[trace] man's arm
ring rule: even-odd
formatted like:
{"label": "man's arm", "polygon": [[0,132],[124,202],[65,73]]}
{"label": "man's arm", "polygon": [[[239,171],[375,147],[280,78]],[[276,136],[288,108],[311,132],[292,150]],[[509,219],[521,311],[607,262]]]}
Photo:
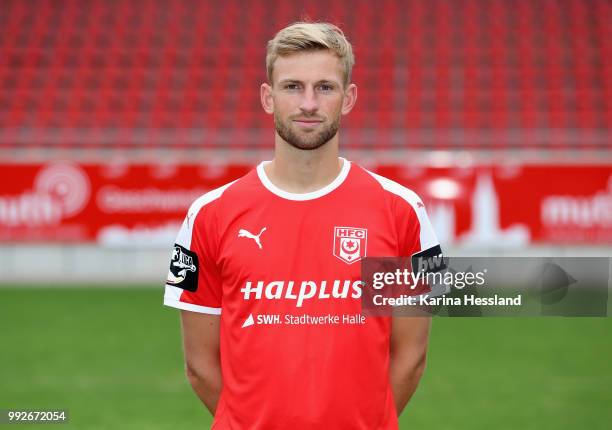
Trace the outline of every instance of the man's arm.
{"label": "man's arm", "polygon": [[392,324],[390,355],[390,380],[398,416],[399,416],[415,391],[425,368],[430,324],[430,317],[392,317]]}
{"label": "man's arm", "polygon": [[220,316],[182,310],[181,315],[183,342],[187,377],[194,391],[214,417],[222,388],[222,378],[220,361],[219,340]]}

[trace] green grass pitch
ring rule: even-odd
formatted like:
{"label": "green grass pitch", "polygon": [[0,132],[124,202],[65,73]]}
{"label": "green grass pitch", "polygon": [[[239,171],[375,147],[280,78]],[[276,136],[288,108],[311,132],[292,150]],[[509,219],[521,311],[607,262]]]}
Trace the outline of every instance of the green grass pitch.
{"label": "green grass pitch", "polygon": [[[192,392],[183,374],[178,312],[161,306],[162,288],[120,288],[0,288],[0,409],[68,408],[71,422],[63,428],[86,429],[207,429],[212,419]],[[612,358],[612,319],[514,318],[436,318],[433,323],[427,370],[413,399],[400,419],[400,429],[522,429],[607,429],[612,421],[612,377],[609,369]],[[21,424],[20,429],[41,427]]]}

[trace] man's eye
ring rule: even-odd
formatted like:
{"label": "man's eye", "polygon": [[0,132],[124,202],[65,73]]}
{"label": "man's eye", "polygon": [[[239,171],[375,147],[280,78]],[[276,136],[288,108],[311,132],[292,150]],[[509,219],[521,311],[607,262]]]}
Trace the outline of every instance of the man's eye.
{"label": "man's eye", "polygon": [[286,89],[293,90],[298,89],[298,85],[296,84],[287,84],[283,87]]}
{"label": "man's eye", "polygon": [[323,84],[319,86],[322,91],[329,91],[333,90],[333,86],[326,84]]}

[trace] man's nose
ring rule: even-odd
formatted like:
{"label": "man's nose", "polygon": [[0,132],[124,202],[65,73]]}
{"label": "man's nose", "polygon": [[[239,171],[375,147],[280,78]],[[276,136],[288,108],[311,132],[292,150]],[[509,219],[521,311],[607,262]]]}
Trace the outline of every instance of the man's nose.
{"label": "man's nose", "polygon": [[305,90],[299,107],[303,112],[308,113],[315,113],[318,109],[318,102],[316,94],[313,87],[307,87]]}

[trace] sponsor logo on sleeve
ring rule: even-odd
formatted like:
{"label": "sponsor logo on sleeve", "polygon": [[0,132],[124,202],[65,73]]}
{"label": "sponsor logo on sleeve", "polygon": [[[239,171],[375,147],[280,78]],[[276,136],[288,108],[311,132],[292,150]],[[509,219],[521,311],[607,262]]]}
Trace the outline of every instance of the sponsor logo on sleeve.
{"label": "sponsor logo on sleeve", "polygon": [[199,266],[197,254],[177,244],[175,244],[173,249],[171,261],[167,279],[167,284],[181,288],[189,291],[196,292],[198,285],[198,266]]}
{"label": "sponsor logo on sleeve", "polygon": [[444,260],[440,244],[432,247],[414,254],[413,254],[411,258],[413,273],[422,272],[437,272],[446,269],[447,266]]}

